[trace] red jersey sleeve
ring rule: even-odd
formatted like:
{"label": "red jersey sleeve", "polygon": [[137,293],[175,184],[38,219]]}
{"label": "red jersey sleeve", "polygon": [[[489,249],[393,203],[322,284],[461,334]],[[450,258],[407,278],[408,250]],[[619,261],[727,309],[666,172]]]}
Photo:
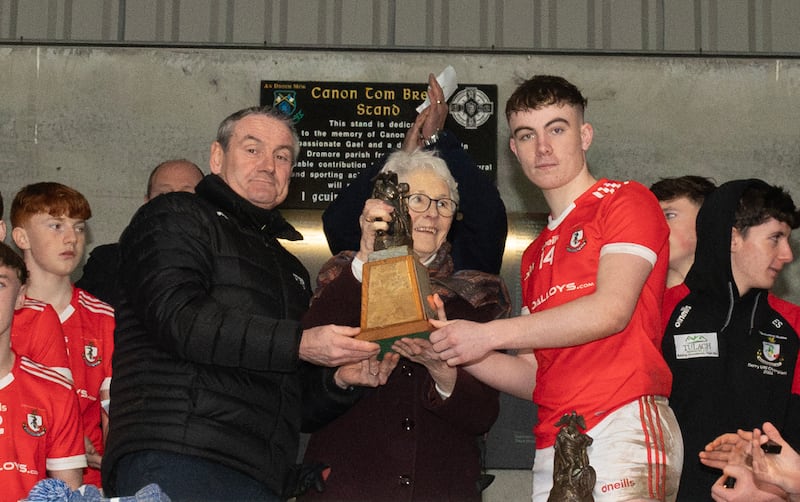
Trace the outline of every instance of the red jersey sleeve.
{"label": "red jersey sleeve", "polygon": [[26,298],[23,307],[15,311],[12,327],[11,338],[11,344],[17,354],[54,369],[72,381],[72,376],[68,359],[66,343],[58,315],[51,305],[35,299]]}

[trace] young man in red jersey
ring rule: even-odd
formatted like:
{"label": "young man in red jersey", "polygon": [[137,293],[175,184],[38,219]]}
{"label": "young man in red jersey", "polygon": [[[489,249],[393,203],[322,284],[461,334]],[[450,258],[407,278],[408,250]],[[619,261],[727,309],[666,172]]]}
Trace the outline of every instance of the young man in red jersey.
{"label": "young man in red jersey", "polygon": [[[26,297],[21,307],[15,310],[13,326],[11,336],[11,342],[17,355],[25,356],[32,360],[54,369],[72,381],[72,377],[67,358],[66,345],[58,316],[51,306],[43,302]],[[4,205],[2,196],[0,193],[0,242],[4,242],[6,235],[6,224],[2,217]]]}
{"label": "young man in red jersey", "polygon": [[111,361],[113,350],[114,312],[109,305],[80,289],[73,287],[69,277],[83,259],[86,241],[86,221],[92,214],[85,196],[71,188],[55,182],[42,182],[26,186],[17,193],[11,207],[12,236],[16,244],[22,251],[30,275],[27,296],[52,305],[59,316],[66,341],[74,387],[79,399],[89,466],[84,475],[84,483],[101,486],[100,467],[107,428],[107,410],[111,377]]}
{"label": "young man in red jersey", "polygon": [[[681,433],[667,401],[672,377],[660,351],[660,313],[668,263],[668,228],[655,197],[641,183],[597,179],[589,172],[586,155],[593,138],[593,127],[583,119],[586,100],[575,86],[561,77],[536,76],[522,83],[507,102],[506,113],[511,133],[510,146],[528,179],[541,189],[551,211],[546,228],[524,253],[522,260],[523,316],[481,324],[461,320],[449,322],[432,321],[440,328],[430,335],[435,348],[449,364],[468,364],[468,370],[493,387],[537,403],[539,420],[535,430],[537,448],[533,471],[533,501],[546,500],[553,484],[554,447],[560,419],[573,411],[582,416],[593,442],[587,449],[589,461],[596,473],[593,495],[595,501],[675,500],[682,459]],[[501,353],[501,349],[518,350],[516,355]]]}
{"label": "young man in red jersey", "polygon": [[47,476],[63,480],[74,490],[81,485],[83,468],[87,465],[86,461],[77,399],[68,380],[58,373],[15,353],[10,345],[12,320],[15,308],[23,303],[27,270],[21,257],[0,241],[0,466],[0,500],[19,500],[26,497],[31,488],[40,480]]}

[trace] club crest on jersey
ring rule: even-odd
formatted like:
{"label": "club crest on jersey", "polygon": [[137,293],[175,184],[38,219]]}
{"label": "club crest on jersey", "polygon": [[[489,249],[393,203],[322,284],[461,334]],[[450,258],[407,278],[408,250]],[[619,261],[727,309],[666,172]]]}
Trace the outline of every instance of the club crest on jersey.
{"label": "club crest on jersey", "polygon": [[762,341],[762,349],[757,353],[757,358],[760,362],[768,364],[772,366],[780,366],[783,361],[781,354],[781,347],[779,343],[775,343],[775,338],[770,338],[770,339]]}
{"label": "club crest on jersey", "polygon": [[586,245],[586,241],[584,237],[584,233],[583,229],[578,229],[572,233],[569,243],[566,249],[568,252],[573,253],[580,251]]}
{"label": "club crest on jersey", "polygon": [[99,356],[99,350],[93,341],[88,344],[84,346],[83,358],[86,364],[91,367],[94,367],[100,364],[102,360]]}
{"label": "club crest on jersey", "polygon": [[27,422],[22,426],[25,431],[32,436],[36,437],[40,437],[46,433],[46,428],[43,422],[42,416],[38,412],[38,410],[33,410],[32,412],[27,414]]}

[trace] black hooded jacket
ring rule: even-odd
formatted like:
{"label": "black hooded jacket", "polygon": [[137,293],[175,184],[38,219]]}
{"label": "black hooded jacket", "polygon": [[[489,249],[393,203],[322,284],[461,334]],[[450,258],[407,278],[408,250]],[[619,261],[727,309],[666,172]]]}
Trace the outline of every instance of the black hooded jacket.
{"label": "black hooded jacket", "polygon": [[800,427],[800,396],[791,392],[799,350],[798,331],[799,308],[770,295],[767,290],[753,289],[741,297],[734,281],[731,265],[731,235],[739,199],[749,185],[765,182],[758,180],[738,180],[723,184],[706,199],[697,217],[697,244],[695,261],[684,283],[667,292],[665,306],[671,304],[669,298],[686,294],[670,312],[665,312],[666,330],[662,345],[664,356],[673,373],[673,384],[670,402],[680,424],[685,446],[683,471],[678,501],[709,500],[711,487],[722,472],[703,466],[698,459],[698,453],[719,434],[761,427],[764,421],[771,421],[790,438],[797,438]]}
{"label": "black hooded jacket", "polygon": [[197,185],[196,194],[174,192],[160,196],[141,207],[120,239],[122,300],[118,310],[115,336],[114,375],[111,387],[110,430],[103,465],[104,488],[114,494],[114,470],[120,458],[131,452],[154,449],[201,457],[241,471],[280,493],[297,457],[302,408],[298,352],[302,330],[299,320],[307,308],[311,292],[308,273],[301,263],[278,242],[276,237],[299,238],[298,234],[276,210],[260,209],[238,195],[217,175],[208,175]]}

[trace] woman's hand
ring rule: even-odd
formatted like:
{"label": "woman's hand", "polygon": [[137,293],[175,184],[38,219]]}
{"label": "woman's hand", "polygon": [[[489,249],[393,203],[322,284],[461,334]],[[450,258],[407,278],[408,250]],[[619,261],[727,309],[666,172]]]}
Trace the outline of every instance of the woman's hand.
{"label": "woman's hand", "polygon": [[367,262],[369,256],[374,250],[375,237],[378,231],[388,231],[389,226],[388,224],[392,219],[392,213],[394,209],[390,204],[378,199],[368,199],[365,203],[361,216],[359,218],[359,223],[361,230],[361,237],[360,248],[356,256],[363,262]]}
{"label": "woman's hand", "polygon": [[377,360],[377,355],[362,361],[339,367],[334,375],[334,380],[337,386],[343,389],[353,386],[375,387],[383,385],[387,382],[388,378],[398,363],[400,355],[392,353],[387,353],[381,361]]}
{"label": "woman's hand", "polygon": [[457,377],[457,369],[449,366],[441,359],[428,340],[421,338],[401,338],[393,343],[392,350],[412,361],[424,365],[428,371],[440,390],[447,394],[451,393],[454,389]]}
{"label": "woman's hand", "polygon": [[409,152],[425,146],[425,141],[435,134],[443,129],[447,117],[449,113],[449,108],[444,97],[444,92],[432,72],[429,76],[428,97],[430,101],[430,105],[418,115],[411,127],[407,132],[402,145],[402,150]]}

